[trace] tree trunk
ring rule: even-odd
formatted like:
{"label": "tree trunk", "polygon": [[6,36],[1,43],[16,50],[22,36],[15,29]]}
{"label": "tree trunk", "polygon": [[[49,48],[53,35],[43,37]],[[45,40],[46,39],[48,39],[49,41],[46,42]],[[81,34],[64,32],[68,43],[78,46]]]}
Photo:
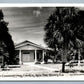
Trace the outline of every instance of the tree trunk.
{"label": "tree trunk", "polygon": [[67,61],[67,51],[68,53],[67,49],[66,49],[62,51],[63,55],[62,53],[62,72],[65,72],[65,64]]}
{"label": "tree trunk", "polygon": [[64,74],[65,70],[65,62],[62,62],[62,71]]}
{"label": "tree trunk", "polygon": [[53,62],[56,63],[57,61],[57,55],[55,55],[54,58]]}
{"label": "tree trunk", "polygon": [[80,49],[78,49],[78,65],[80,68]]}
{"label": "tree trunk", "polygon": [[53,61],[53,63],[56,63],[57,62],[57,58],[58,50],[57,45],[54,49],[55,53]]}

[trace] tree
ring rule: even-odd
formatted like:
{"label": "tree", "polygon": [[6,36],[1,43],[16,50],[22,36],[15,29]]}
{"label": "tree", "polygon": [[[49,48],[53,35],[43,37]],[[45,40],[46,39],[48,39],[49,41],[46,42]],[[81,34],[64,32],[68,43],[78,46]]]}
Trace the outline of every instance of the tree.
{"label": "tree", "polygon": [[80,24],[78,24],[79,20],[79,13],[78,15],[79,10],[77,8],[71,7],[57,7],[54,12],[54,13],[51,14],[48,19],[48,23],[46,24],[44,29],[45,31],[45,36],[44,40],[48,46],[48,47],[53,48],[56,52],[56,49],[57,47],[62,49],[62,59],[63,57],[62,64],[62,72],[65,72],[65,66],[67,55],[68,50],[70,43],[72,43],[74,48],[76,49],[78,48],[77,43],[77,39],[79,35],[77,33],[78,31],[77,26],[80,28],[78,25]]}
{"label": "tree", "polygon": [[[8,26],[7,28],[8,23],[4,21],[4,16],[2,10],[0,10],[0,57],[2,55],[4,58],[4,63],[9,64],[14,64],[15,62],[14,58],[15,60],[15,50],[14,43],[10,34],[9,33]],[[3,63],[3,65],[4,65],[4,64]]]}

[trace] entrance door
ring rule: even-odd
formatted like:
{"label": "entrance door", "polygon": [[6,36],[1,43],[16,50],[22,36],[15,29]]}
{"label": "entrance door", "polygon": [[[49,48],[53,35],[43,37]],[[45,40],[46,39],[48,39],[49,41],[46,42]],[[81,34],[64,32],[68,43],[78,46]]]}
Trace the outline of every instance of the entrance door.
{"label": "entrance door", "polygon": [[29,53],[27,54],[28,53],[24,54],[23,52],[23,63],[34,62],[34,55]]}
{"label": "entrance door", "polygon": [[30,57],[31,59],[30,55],[31,54],[23,54],[23,62],[30,62]]}

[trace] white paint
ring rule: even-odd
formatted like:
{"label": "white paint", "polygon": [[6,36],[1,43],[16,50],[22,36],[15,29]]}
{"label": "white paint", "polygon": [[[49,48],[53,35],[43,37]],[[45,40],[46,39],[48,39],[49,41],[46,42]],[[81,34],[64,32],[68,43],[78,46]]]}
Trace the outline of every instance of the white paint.
{"label": "white paint", "polygon": [[21,57],[22,59],[21,54],[21,50],[19,50],[19,63],[21,66],[22,62],[22,60]]}
{"label": "white paint", "polygon": [[33,50],[38,49],[36,50],[40,50],[42,49],[32,45],[25,45],[23,46],[18,47],[20,48],[16,48],[16,50],[21,50],[19,49],[24,50]]}
{"label": "white paint", "polygon": [[35,64],[37,61],[37,50],[35,50]]}
{"label": "white paint", "polygon": [[42,63],[44,63],[44,49],[42,52]]}

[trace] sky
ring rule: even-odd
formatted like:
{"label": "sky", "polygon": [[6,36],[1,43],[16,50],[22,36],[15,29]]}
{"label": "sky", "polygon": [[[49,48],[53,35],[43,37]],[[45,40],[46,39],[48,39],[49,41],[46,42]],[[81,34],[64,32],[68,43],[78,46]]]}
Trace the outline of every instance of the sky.
{"label": "sky", "polygon": [[39,45],[41,45],[45,47],[47,45],[45,44],[43,39],[44,39],[45,32],[44,30],[44,26],[46,25],[48,17],[49,17],[54,10],[56,8],[52,7],[1,7],[0,9],[2,9],[4,16],[4,20],[7,22],[9,22],[8,26],[9,30],[9,32],[11,35],[14,42],[14,43],[18,43],[26,40],[33,42]]}
{"label": "sky", "polygon": [[[45,24],[46,26],[47,20],[52,13],[54,12],[55,8],[56,7],[0,7],[0,9],[2,9],[4,16],[4,20],[10,24],[8,24],[9,32],[10,33],[15,44],[16,44],[23,41],[27,40],[35,43],[42,46],[47,47],[47,46],[44,41],[45,32],[44,29]],[[82,10],[84,10],[84,7],[77,7],[80,8]]]}

